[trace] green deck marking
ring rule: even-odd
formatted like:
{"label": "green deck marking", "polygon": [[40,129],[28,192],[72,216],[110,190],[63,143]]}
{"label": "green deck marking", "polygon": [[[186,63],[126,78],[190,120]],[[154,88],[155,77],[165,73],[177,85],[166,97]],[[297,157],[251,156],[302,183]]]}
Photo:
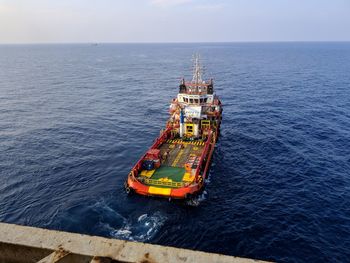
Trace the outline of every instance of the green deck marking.
{"label": "green deck marking", "polygon": [[156,170],[152,176],[151,179],[158,179],[167,177],[168,178],[175,182],[182,182],[182,179],[185,172],[185,169],[183,168],[167,166],[161,166],[160,168],[156,169]]}

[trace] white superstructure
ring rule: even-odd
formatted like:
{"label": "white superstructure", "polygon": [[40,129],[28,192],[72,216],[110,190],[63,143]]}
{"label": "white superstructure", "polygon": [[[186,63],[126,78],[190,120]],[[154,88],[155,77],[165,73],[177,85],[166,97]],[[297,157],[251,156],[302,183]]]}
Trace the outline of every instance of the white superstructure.
{"label": "white superstructure", "polygon": [[221,103],[215,94],[213,87],[213,80],[211,79],[207,82],[202,80],[202,68],[199,61],[199,56],[197,55],[194,59],[193,76],[191,82],[186,82],[183,78],[179,87],[179,92],[176,99],[173,100],[170,106],[170,112],[171,116],[169,122],[175,129],[178,129],[178,133],[181,138],[185,137],[189,139],[194,139],[203,138],[207,135],[207,131],[210,127],[218,125],[220,120],[218,118],[221,114]]}

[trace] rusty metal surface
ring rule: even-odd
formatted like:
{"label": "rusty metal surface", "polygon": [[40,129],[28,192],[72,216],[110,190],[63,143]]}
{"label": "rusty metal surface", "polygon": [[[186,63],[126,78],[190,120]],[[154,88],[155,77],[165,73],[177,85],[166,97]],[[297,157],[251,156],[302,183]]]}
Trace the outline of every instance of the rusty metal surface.
{"label": "rusty metal surface", "polygon": [[[85,235],[44,229],[31,227],[0,223],[0,262],[34,262],[38,262],[27,257],[28,261],[22,261],[16,260],[10,261],[10,257],[5,260],[2,256],[9,247],[16,247],[18,254],[22,249],[38,251],[44,250],[42,260],[46,258],[52,261],[41,261],[44,262],[109,262],[113,261],[122,262],[159,262],[163,263],[168,262],[199,262],[203,263],[224,262],[242,263],[255,262],[259,262],[256,260],[241,258],[223,255],[170,247],[105,238]],[[51,251],[51,255],[46,251]]]}
{"label": "rusty metal surface", "polygon": [[43,258],[36,263],[51,263],[62,262],[62,259],[72,253],[69,253],[71,252],[65,250],[61,247],[60,247],[55,251],[53,252],[49,255],[44,258]]}

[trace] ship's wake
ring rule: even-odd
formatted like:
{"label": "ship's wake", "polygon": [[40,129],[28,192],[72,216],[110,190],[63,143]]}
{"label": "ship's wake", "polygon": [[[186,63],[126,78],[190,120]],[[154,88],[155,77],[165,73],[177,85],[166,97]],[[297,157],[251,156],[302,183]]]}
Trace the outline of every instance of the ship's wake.
{"label": "ship's wake", "polygon": [[132,218],[131,220],[127,220],[122,228],[115,230],[111,231],[111,237],[122,239],[134,241],[142,241],[142,242],[151,240],[164,224],[166,219],[166,217],[157,212],[151,215],[143,214],[136,219]]}
{"label": "ship's wake", "polygon": [[[194,197],[189,200],[186,201],[186,205],[191,206],[197,207],[208,198],[208,193],[205,189],[202,193]],[[209,171],[208,176],[205,180],[206,186],[207,188],[211,181],[211,174]],[[211,164],[213,168],[214,166],[215,168],[215,164],[214,162]]]}
{"label": "ship's wake", "polygon": [[[127,218],[123,216],[106,204],[105,203],[99,207],[100,216],[99,221],[95,228],[99,230],[104,235],[114,238],[135,241],[143,242],[151,240],[159,231],[164,224],[167,218],[159,212],[149,213],[130,213]],[[118,222],[111,220],[109,220],[115,218]]]}
{"label": "ship's wake", "polygon": [[194,197],[188,200],[186,200],[186,205],[190,206],[197,207],[204,201],[207,199],[207,195],[208,195],[207,191],[204,190],[201,194]]}

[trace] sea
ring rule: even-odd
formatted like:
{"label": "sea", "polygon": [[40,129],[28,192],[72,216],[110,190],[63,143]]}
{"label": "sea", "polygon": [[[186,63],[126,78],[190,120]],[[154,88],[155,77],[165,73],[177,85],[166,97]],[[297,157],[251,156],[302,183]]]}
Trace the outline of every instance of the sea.
{"label": "sea", "polygon": [[[268,43],[85,44],[54,44],[0,45],[0,221],[10,223],[204,251],[249,258],[285,262],[350,262],[350,42],[274,42]],[[170,100],[176,96],[181,78],[191,79],[193,54],[200,54],[205,79],[213,78],[216,92],[224,106],[220,138],[216,146],[205,190],[192,204],[126,194],[123,185],[129,171],[156,138],[167,120]]]}

